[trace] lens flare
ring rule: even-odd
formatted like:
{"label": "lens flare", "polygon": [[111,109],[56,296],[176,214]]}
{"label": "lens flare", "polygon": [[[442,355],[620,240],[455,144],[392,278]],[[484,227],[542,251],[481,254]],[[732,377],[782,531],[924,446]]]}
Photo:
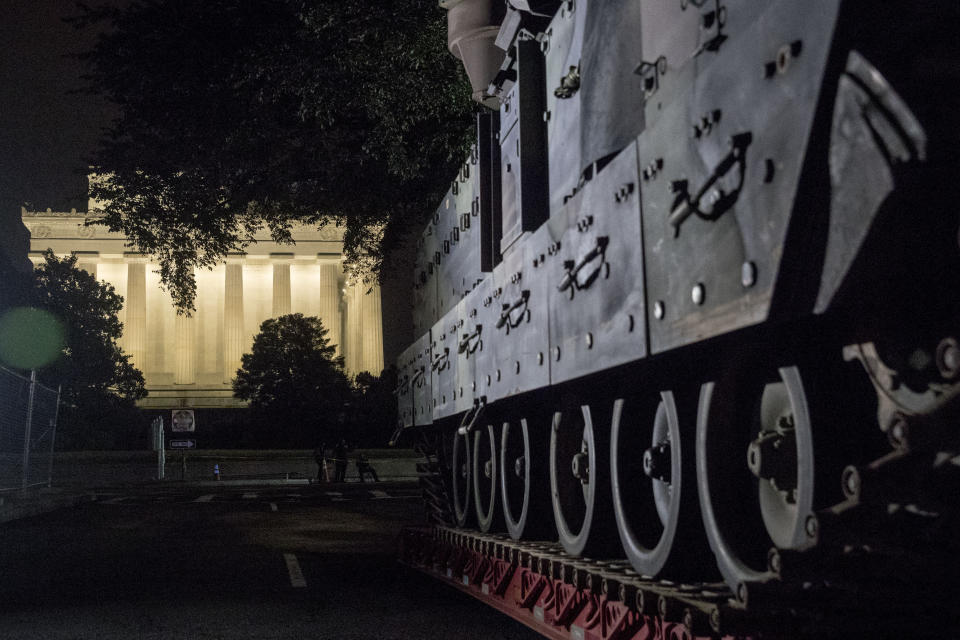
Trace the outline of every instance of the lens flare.
{"label": "lens flare", "polygon": [[15,307],[0,315],[0,362],[12,367],[25,370],[41,368],[50,364],[60,356],[65,345],[65,332],[63,324],[56,316],[46,310],[30,307]]}

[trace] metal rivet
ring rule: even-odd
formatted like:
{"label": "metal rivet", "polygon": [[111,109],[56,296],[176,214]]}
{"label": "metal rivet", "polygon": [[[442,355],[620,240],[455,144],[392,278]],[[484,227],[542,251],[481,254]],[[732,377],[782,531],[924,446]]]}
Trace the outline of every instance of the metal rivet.
{"label": "metal rivet", "polygon": [[699,305],[703,304],[705,296],[705,289],[703,283],[697,283],[693,288],[691,294],[692,300],[695,304]]}
{"label": "metal rivet", "polygon": [[554,360],[559,361],[561,357],[561,351],[559,346],[555,346],[557,347],[554,347]]}
{"label": "metal rivet", "polygon": [[488,387],[491,383],[491,377],[492,376],[488,375],[486,377],[486,384]]}
{"label": "metal rivet", "polygon": [[471,383],[471,390],[474,391],[476,390],[476,383],[475,381]]}
{"label": "metal rivet", "polygon": [[516,374],[519,374],[520,370],[520,365],[519,361],[515,361],[514,369]]}
{"label": "metal rivet", "polygon": [[663,301],[656,301],[654,305],[654,315],[656,319],[661,320],[663,319],[665,314],[665,309]]}
{"label": "metal rivet", "polygon": [[499,382],[501,379],[501,370],[498,369],[496,372],[496,380]]}
{"label": "metal rivet", "polygon": [[627,320],[628,332],[633,332],[635,327],[635,320],[633,315],[632,314],[628,314],[627,316]]}
{"label": "metal rivet", "polygon": [[544,356],[543,352],[538,352],[537,358],[538,364],[538,365],[542,366],[544,361]]}
{"label": "metal rivet", "polygon": [[585,337],[585,339],[586,345],[588,349],[592,349],[594,341],[592,333],[588,332]]}
{"label": "metal rivet", "polygon": [[746,288],[755,285],[757,272],[756,265],[751,260],[743,263],[741,270],[741,279],[742,285]]}

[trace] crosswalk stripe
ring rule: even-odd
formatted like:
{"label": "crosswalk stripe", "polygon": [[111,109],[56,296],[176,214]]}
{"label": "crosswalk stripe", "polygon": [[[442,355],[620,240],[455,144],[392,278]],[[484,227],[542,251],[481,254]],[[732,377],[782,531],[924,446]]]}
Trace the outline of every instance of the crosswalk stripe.
{"label": "crosswalk stripe", "polygon": [[132,496],[122,496],[114,498],[104,501],[103,500],[102,504],[118,504],[130,498]]}
{"label": "crosswalk stripe", "polygon": [[378,490],[370,490],[369,492],[373,497],[373,499],[381,499],[390,498],[386,491]]}
{"label": "crosswalk stripe", "polygon": [[204,502],[209,502],[214,498],[214,494],[207,494],[197,497],[193,502],[203,503]]}
{"label": "crosswalk stripe", "polygon": [[335,496],[337,497],[342,496],[342,492],[334,491],[327,491],[326,490],[325,495],[330,496]]}
{"label": "crosswalk stripe", "polygon": [[306,581],[298,561],[295,554],[285,553],[284,558],[288,571],[291,586],[295,588],[306,588]]}
{"label": "crosswalk stripe", "polygon": [[242,496],[243,499],[256,499],[258,496],[258,494],[254,492],[250,492],[248,493],[244,493]]}

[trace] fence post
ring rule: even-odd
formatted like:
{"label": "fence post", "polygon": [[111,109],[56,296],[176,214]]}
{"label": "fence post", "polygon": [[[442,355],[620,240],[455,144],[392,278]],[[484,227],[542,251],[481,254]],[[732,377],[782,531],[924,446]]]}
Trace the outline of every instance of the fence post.
{"label": "fence post", "polygon": [[48,479],[47,486],[49,489],[52,485],[52,475],[53,461],[55,446],[55,441],[57,425],[59,414],[59,405],[62,388],[62,385],[58,386],[55,410],[52,426],[52,430],[50,450],[50,456],[48,468]]}
{"label": "fence post", "polygon": [[25,424],[24,441],[22,472],[22,489],[26,489],[28,482],[29,463],[30,453],[30,443],[36,383],[36,371],[34,368],[31,373]]}

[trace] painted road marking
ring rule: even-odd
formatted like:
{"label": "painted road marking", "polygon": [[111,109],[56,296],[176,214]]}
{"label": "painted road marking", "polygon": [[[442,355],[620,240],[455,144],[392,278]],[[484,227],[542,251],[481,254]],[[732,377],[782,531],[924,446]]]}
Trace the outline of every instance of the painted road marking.
{"label": "painted road marking", "polygon": [[385,491],[379,490],[370,490],[369,492],[373,497],[373,499],[386,499],[391,497]]}
{"label": "painted road marking", "polygon": [[242,496],[243,499],[256,499],[258,496],[258,494],[254,492],[250,492],[248,493],[244,493]]}
{"label": "painted road marking", "polygon": [[305,588],[307,584],[295,554],[285,553],[284,558],[288,571],[291,586],[295,588]]}
{"label": "painted road marking", "polygon": [[276,512],[278,511],[278,507],[276,503],[272,502],[271,501],[270,506],[272,512]]}
{"label": "painted road marking", "polygon": [[209,502],[214,498],[214,494],[207,494],[196,498],[193,502],[203,503],[201,502]]}
{"label": "painted road marking", "polygon": [[344,502],[351,501],[351,499],[349,498],[335,497],[330,500],[333,502]]}
{"label": "painted road marking", "polygon": [[326,490],[325,495],[330,496],[335,496],[337,497],[342,496],[342,492],[334,491],[327,491]]}
{"label": "painted road marking", "polygon": [[130,496],[122,496],[114,498],[104,501],[103,500],[102,504],[117,504],[130,498]]}

